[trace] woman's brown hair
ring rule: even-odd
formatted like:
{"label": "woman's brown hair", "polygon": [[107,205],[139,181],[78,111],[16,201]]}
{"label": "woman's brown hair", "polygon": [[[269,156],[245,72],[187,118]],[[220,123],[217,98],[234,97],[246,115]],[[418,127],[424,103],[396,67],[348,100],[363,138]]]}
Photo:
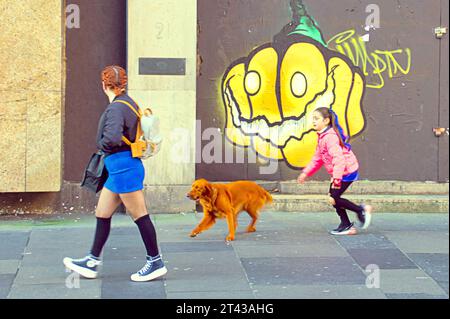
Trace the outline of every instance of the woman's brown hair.
{"label": "woman's brown hair", "polygon": [[119,66],[115,65],[111,65],[104,68],[101,74],[101,79],[107,88],[112,89],[116,95],[120,95],[125,94],[126,90],[127,82],[127,75],[125,69]]}

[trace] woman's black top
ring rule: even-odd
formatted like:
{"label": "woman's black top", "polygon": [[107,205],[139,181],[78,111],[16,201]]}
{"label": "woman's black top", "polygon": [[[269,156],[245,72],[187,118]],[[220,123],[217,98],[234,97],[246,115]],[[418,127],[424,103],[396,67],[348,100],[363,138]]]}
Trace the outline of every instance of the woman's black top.
{"label": "woman's black top", "polygon": [[98,149],[103,151],[106,156],[119,152],[131,150],[129,146],[122,141],[122,135],[126,137],[129,141],[134,142],[136,137],[137,123],[137,116],[127,105],[117,102],[117,100],[122,100],[128,102],[137,110],[139,109],[135,102],[126,94],[117,96],[107,107],[100,118],[97,135],[97,141],[96,141]]}

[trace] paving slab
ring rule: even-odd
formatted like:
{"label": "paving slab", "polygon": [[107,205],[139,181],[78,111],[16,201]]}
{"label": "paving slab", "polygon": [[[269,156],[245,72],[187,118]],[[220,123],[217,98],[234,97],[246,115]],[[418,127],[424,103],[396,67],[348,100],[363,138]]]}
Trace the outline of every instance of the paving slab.
{"label": "paving slab", "polygon": [[2,249],[0,249],[0,260],[6,260],[21,259],[24,251],[29,239],[30,232],[18,231],[20,232],[0,232],[0,243],[2,243]]}
{"label": "paving slab", "polygon": [[403,293],[396,293],[392,294],[386,294],[387,299],[449,299],[448,295],[433,295],[421,293],[409,293],[411,294]]}
{"label": "paving slab", "polygon": [[37,265],[25,266],[21,266],[15,278],[15,284],[19,285],[52,284],[64,284],[65,281],[68,275],[62,261],[52,266],[45,266]]}
{"label": "paving slab", "polygon": [[200,221],[203,216],[203,213],[182,213],[178,214],[150,214],[153,222],[154,220],[157,226],[162,225],[166,225],[168,224],[175,223],[178,225],[192,225]]}
{"label": "paving slab", "polygon": [[225,299],[223,300],[230,299],[254,299],[256,298],[252,291],[249,290],[241,291],[225,290],[227,291],[201,291],[179,292],[167,292],[167,298],[170,299]]}
{"label": "paving slab", "polygon": [[171,242],[169,243],[165,242],[161,243],[161,250],[165,253],[184,253],[201,252],[205,252],[232,251],[233,247],[230,244],[223,241],[192,241],[188,242]]}
{"label": "paving slab", "polygon": [[[129,275],[118,278],[115,276],[111,276],[106,272],[103,277],[101,291],[102,298],[107,299],[165,299],[166,295],[164,285],[164,281],[160,279],[149,282],[133,282],[129,279]],[[137,268],[133,271],[139,270]]]}
{"label": "paving slab", "polygon": [[33,231],[30,236],[29,242],[26,250],[31,251],[37,248],[47,248],[57,250],[69,251],[73,248],[76,248],[80,246],[87,246],[91,245],[95,230],[90,227],[78,228],[56,229],[38,229]]}
{"label": "paving slab", "polygon": [[80,279],[79,281],[71,280],[71,282],[67,287],[65,283],[59,284],[47,284],[47,283],[23,285],[14,285],[8,297],[10,299],[97,299],[101,298],[101,291],[100,286],[101,282],[97,280],[92,280]]}
{"label": "paving slab", "polygon": [[324,229],[317,230],[303,229],[292,227],[288,228],[280,229],[276,231],[268,230],[258,230],[253,233],[249,233],[237,234],[236,239],[233,243],[233,245],[258,245],[263,244],[286,245],[306,245],[325,244],[336,245],[334,238],[327,233]]}
{"label": "paving slab", "polygon": [[364,269],[369,265],[377,265],[381,269],[416,269],[417,267],[409,258],[398,249],[347,249],[348,252],[355,261]]}
{"label": "paving slab", "polygon": [[430,254],[422,253],[418,254],[414,253],[411,253],[407,256],[416,264],[426,273],[436,281],[440,286],[448,295],[449,291],[449,254],[444,254],[428,253]]}
{"label": "paving slab", "polygon": [[111,245],[105,246],[101,256],[100,256],[104,264],[108,264],[112,261],[128,261],[137,260],[145,262],[146,252],[145,246],[141,243],[138,243],[138,245],[132,246],[125,246]]}
{"label": "paving slab", "polygon": [[300,285],[339,284],[365,284],[366,277],[362,271],[354,261],[349,257],[283,257],[279,258],[242,258],[242,263],[245,269],[251,284],[266,285],[296,284]]}
{"label": "paving slab", "polygon": [[387,232],[390,231],[405,231],[409,232],[422,231],[435,231],[448,233],[449,229],[449,213],[443,213],[409,214],[386,213],[378,214],[375,212],[373,216],[373,220],[370,228],[379,231]]}
{"label": "paving slab", "polygon": [[15,276],[14,274],[0,274],[0,297],[1,299],[5,299],[8,295],[14,280]]}
{"label": "paving slab", "polygon": [[169,292],[186,292],[190,291],[194,292],[209,291],[246,291],[250,290],[246,275],[239,260],[233,251],[219,251],[217,252],[210,252],[204,253],[200,252],[192,252],[188,254],[182,253],[168,253],[164,254],[164,260],[169,271],[166,277],[166,290]]}
{"label": "paving slab", "polygon": [[0,260],[0,275],[14,274],[15,275],[18,270],[20,262],[20,260]]}
{"label": "paving slab", "polygon": [[379,233],[364,233],[364,232],[354,236],[338,236],[334,237],[337,242],[343,247],[348,250],[349,249],[395,249],[397,248],[395,244],[389,240],[389,238],[383,234]]}
{"label": "paving slab", "polygon": [[173,227],[164,229],[159,227],[157,229],[157,237],[159,242],[185,242],[198,241],[221,240],[225,240],[226,232],[219,233],[215,230],[210,231],[203,233],[199,235],[195,238],[191,238],[189,235],[192,230],[195,226],[187,228],[188,227]]}
{"label": "paving slab", "polygon": [[385,294],[424,294],[440,296],[446,295],[446,292],[430,277],[423,271],[419,269],[380,269],[380,287]]}
{"label": "paving slab", "polygon": [[386,237],[396,245],[400,249],[404,252],[409,253],[440,253],[449,254],[449,233],[447,228],[447,232],[425,231],[385,231]]}
{"label": "paving slab", "polygon": [[386,295],[379,289],[370,289],[362,285],[273,285],[269,286],[261,285],[252,285],[252,287],[257,299],[386,299]]}
{"label": "paving slab", "polygon": [[311,244],[309,243],[292,245],[288,244],[284,245],[261,243],[250,245],[252,244],[244,244],[233,243],[233,247],[240,258],[276,257],[310,257],[314,256],[329,257],[348,257],[349,255],[344,249],[335,243],[331,243]]}
{"label": "paving slab", "polygon": [[87,247],[80,246],[70,247],[71,246],[59,249],[42,247],[30,249],[28,246],[24,253],[23,258],[21,261],[21,268],[25,268],[37,266],[46,267],[56,267],[58,268],[63,267],[64,269],[63,260],[65,257],[78,258],[84,257],[88,252]]}

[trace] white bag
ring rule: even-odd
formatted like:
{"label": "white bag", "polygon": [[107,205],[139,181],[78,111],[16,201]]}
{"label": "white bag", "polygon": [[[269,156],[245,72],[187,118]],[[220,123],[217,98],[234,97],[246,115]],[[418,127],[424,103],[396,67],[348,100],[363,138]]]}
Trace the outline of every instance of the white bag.
{"label": "white bag", "polygon": [[144,141],[147,143],[147,147],[142,159],[145,159],[153,156],[157,154],[161,149],[162,137],[160,134],[160,123],[159,118],[155,115],[153,115],[151,110],[149,108],[145,109],[140,121],[143,134]]}

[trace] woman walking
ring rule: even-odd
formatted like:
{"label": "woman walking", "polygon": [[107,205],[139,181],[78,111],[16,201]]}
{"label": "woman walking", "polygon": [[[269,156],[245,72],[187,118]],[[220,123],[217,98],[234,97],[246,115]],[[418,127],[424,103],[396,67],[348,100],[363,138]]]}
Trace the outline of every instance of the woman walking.
{"label": "woman walking", "polygon": [[141,159],[132,157],[130,147],[122,141],[122,135],[132,142],[136,135],[138,120],[137,116],[126,103],[130,104],[138,112],[139,106],[126,93],[127,78],[126,71],[118,66],[108,66],[101,73],[103,90],[110,102],[100,119],[97,136],[97,147],[105,153],[105,165],[108,172],[108,178],[100,194],[95,214],[97,222],[94,240],[89,254],[85,257],[80,259],[64,258],[63,262],[66,267],[87,278],[96,278],[98,274],[97,267],[102,263],[100,257],[103,248],[109,236],[112,216],[118,206],[123,203],[139,229],[143,242],[147,251],[146,262],[142,269],[131,275],[131,281],[149,281],[166,274],[167,270],[159,254],[156,231],[147,211],[144,198],[143,185],[145,171]]}

